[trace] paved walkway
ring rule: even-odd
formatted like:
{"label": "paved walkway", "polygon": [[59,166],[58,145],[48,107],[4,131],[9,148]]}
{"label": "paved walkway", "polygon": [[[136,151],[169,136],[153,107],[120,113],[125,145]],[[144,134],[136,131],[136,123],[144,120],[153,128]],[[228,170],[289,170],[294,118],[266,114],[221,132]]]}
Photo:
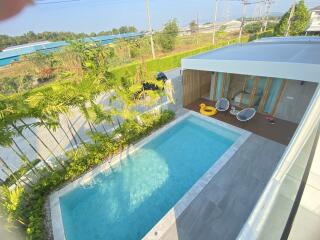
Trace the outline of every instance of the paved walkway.
{"label": "paved walkway", "polygon": [[184,212],[180,216],[175,223],[167,232],[162,239],[169,240],[173,240],[177,239],[182,240],[234,240],[237,236],[258,200],[281,157],[285,149],[285,146],[254,134],[253,133],[221,170],[209,183]]}

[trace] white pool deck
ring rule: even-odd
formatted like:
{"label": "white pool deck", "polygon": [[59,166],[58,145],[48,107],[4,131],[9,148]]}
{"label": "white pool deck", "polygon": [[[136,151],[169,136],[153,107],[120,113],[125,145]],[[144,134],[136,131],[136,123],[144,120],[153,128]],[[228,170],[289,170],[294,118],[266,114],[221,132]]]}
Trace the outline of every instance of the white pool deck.
{"label": "white pool deck", "polygon": [[250,137],[251,133],[247,131],[228,124],[215,119],[206,117],[195,112],[187,111],[187,112],[173,121],[136,144],[130,146],[124,151],[113,158],[109,161],[102,164],[66,186],[50,195],[50,204],[51,216],[53,235],[55,240],[64,240],[66,239],[64,230],[59,198],[65,194],[71,191],[79,186],[83,186],[90,183],[93,178],[97,175],[108,170],[110,166],[114,166],[119,163],[120,160],[125,158],[142,147],[147,143],[165,131],[184,119],[191,115],[199,117],[205,120],[219,125],[239,133],[240,136],[234,143],[207,171],[192,187],[165,215],[145,236],[143,239],[161,239],[174,224],[179,217],[188,207],[191,203],[201,192],[212,179],[232,157],[246,140]]}

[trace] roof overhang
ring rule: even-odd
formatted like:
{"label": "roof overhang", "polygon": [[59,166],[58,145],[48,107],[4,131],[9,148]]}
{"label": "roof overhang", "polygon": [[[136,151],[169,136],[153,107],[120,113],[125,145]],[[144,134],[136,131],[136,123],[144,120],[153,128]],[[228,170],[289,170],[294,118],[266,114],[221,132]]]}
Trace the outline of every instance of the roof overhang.
{"label": "roof overhang", "polygon": [[182,59],[182,69],[188,69],[218,72],[224,72],[237,74],[261,76],[296,80],[314,82],[320,83],[320,37],[292,37],[290,38],[268,38],[245,44],[241,44],[229,46],[205,53]]}

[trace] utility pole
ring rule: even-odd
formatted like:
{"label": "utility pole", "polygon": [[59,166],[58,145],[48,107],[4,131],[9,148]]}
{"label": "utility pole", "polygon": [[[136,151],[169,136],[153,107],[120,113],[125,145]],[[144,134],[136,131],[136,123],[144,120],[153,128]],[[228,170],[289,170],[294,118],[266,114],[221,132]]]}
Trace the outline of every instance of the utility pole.
{"label": "utility pole", "polygon": [[295,8],[295,4],[296,4],[295,2],[291,8],[290,14],[288,20],[287,28],[285,34],[286,37],[290,35],[289,34],[291,24],[291,20],[294,14]]}
{"label": "utility pole", "polygon": [[266,6],[266,16],[264,26],[264,31],[268,30],[267,29],[269,14],[269,13],[271,6],[272,0],[266,0],[267,5]]}
{"label": "utility pole", "polygon": [[225,17],[226,15],[225,19],[227,23],[228,22],[230,18],[230,1],[226,1],[228,2],[225,2],[226,6],[226,10]]}
{"label": "utility pole", "polygon": [[214,46],[215,42],[216,26],[217,15],[218,7],[218,0],[215,0],[215,8],[214,15],[213,30],[212,43]]}
{"label": "utility pole", "polygon": [[199,30],[200,32],[199,23],[199,13],[197,13],[197,18],[196,23],[197,21],[197,26],[196,41],[197,46],[199,43]]}
{"label": "utility pole", "polygon": [[242,14],[242,18],[240,28],[238,40],[239,44],[241,42],[242,32],[244,27],[246,14],[246,10],[247,0],[243,0],[242,3],[243,1]]}
{"label": "utility pole", "polygon": [[261,21],[262,15],[262,6],[263,5],[259,4],[259,11],[258,20]]}
{"label": "utility pole", "polygon": [[261,23],[261,26],[260,32],[261,34],[264,28],[264,24],[266,19],[267,7],[267,1],[269,0],[264,0],[264,14],[265,15],[261,16],[262,25]]}
{"label": "utility pole", "polygon": [[250,20],[255,21],[256,21],[258,17],[258,6],[256,5],[255,4],[252,12],[252,19]]}
{"label": "utility pole", "polygon": [[148,29],[150,36],[150,40],[152,55],[153,59],[155,59],[156,58],[155,53],[153,38],[153,33],[152,29],[151,20],[150,13],[149,0],[145,0],[146,2],[146,8],[148,23]]}

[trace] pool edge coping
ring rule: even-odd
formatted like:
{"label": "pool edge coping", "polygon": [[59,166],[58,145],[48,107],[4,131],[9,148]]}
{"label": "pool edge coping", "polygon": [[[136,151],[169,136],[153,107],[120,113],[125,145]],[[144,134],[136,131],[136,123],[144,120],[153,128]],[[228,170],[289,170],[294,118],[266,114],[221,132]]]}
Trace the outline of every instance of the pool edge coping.
{"label": "pool edge coping", "polygon": [[54,191],[49,197],[51,224],[54,240],[66,240],[60,204],[60,197],[66,194],[79,186],[84,186],[91,181],[92,178],[103,172],[108,170],[111,167],[119,163],[124,158],[138,150],[146,144],[167,130],[191,115],[196,116],[206,121],[212,122],[226,128],[241,134],[239,137],[227,150],[197,181],[183,196],[152,228],[142,239],[160,239],[166,232],[181,214],[211,180],[216,173],[218,173],[233,155],[248,138],[251,134],[251,132],[245,130],[234,126],[216,119],[207,117],[193,111],[187,110],[187,112],[172,121],[135,144],[129,146],[123,151],[115,156],[110,160],[105,162],[89,171],[82,176],[58,190]]}

